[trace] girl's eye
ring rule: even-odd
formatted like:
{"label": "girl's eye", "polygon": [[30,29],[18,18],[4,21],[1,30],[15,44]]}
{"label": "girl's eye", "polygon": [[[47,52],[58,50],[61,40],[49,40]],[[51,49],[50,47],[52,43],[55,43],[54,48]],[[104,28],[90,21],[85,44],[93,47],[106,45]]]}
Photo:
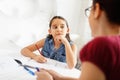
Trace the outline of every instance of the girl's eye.
{"label": "girl's eye", "polygon": [[64,25],[62,25],[61,27],[63,30],[64,26]]}
{"label": "girl's eye", "polygon": [[57,26],[55,26],[54,29],[57,29]]}
{"label": "girl's eye", "polygon": [[57,26],[52,26],[53,29],[57,29]]}

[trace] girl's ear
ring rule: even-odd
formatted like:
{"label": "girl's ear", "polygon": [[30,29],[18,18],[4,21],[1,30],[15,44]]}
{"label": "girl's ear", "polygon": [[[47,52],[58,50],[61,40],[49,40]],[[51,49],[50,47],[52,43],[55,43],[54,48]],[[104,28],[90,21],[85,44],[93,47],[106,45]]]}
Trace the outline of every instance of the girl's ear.
{"label": "girl's ear", "polygon": [[100,16],[101,12],[100,6],[97,2],[95,5],[94,14],[94,18],[98,18]]}
{"label": "girl's ear", "polygon": [[51,34],[51,30],[49,28],[48,30],[49,34]]}
{"label": "girl's ear", "polygon": [[68,27],[67,32],[68,34],[70,30],[70,29]]}

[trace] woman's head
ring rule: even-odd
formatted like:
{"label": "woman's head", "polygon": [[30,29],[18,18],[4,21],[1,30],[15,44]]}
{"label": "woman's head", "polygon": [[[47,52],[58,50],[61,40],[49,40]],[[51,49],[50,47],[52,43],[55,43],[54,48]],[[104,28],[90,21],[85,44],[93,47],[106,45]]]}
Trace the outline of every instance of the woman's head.
{"label": "woman's head", "polygon": [[69,42],[70,40],[69,33],[69,29],[68,22],[65,20],[66,19],[61,16],[55,16],[50,20],[49,27],[49,34],[50,32],[49,37],[52,38],[57,35],[61,34],[66,37]]}
{"label": "woman's head", "polygon": [[85,11],[90,11],[89,22],[92,34],[92,36],[100,36],[113,34],[117,34],[119,31],[119,29],[118,29],[120,26],[120,11],[119,7],[120,3],[120,0],[91,0],[93,1],[92,6],[86,9]]}
{"label": "woman's head", "polygon": [[120,4],[120,0],[93,0],[93,6],[95,9],[95,5],[97,2],[100,6],[100,9],[104,11],[106,14],[106,16],[108,20],[110,23],[120,25],[120,9],[119,8]]}

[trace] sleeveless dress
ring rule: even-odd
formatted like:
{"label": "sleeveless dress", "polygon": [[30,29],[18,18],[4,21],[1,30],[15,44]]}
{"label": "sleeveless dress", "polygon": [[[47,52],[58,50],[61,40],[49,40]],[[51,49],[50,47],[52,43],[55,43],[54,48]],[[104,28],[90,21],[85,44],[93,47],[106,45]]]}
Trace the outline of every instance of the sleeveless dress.
{"label": "sleeveless dress", "polygon": [[[66,57],[65,48],[64,44],[61,44],[59,48],[57,49],[54,48],[54,43],[53,39],[47,37],[45,41],[45,43],[41,51],[43,56],[47,57],[48,58],[56,60],[62,62],[66,62]],[[73,43],[71,40],[70,42],[69,42],[71,46]]]}

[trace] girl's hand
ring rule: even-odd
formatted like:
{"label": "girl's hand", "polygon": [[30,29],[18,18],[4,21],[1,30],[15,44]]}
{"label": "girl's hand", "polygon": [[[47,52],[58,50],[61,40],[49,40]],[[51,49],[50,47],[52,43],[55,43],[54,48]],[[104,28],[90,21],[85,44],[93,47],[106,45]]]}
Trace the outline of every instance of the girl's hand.
{"label": "girl's hand", "polygon": [[60,35],[58,36],[56,36],[55,39],[56,41],[61,42],[64,44],[67,40],[64,36]]}
{"label": "girl's hand", "polygon": [[47,71],[41,69],[40,72],[36,72],[37,77],[36,80],[53,80],[52,74],[51,76]]}
{"label": "girl's hand", "polygon": [[44,56],[40,55],[38,55],[33,58],[33,59],[38,62],[43,63],[47,62],[47,60]]}

